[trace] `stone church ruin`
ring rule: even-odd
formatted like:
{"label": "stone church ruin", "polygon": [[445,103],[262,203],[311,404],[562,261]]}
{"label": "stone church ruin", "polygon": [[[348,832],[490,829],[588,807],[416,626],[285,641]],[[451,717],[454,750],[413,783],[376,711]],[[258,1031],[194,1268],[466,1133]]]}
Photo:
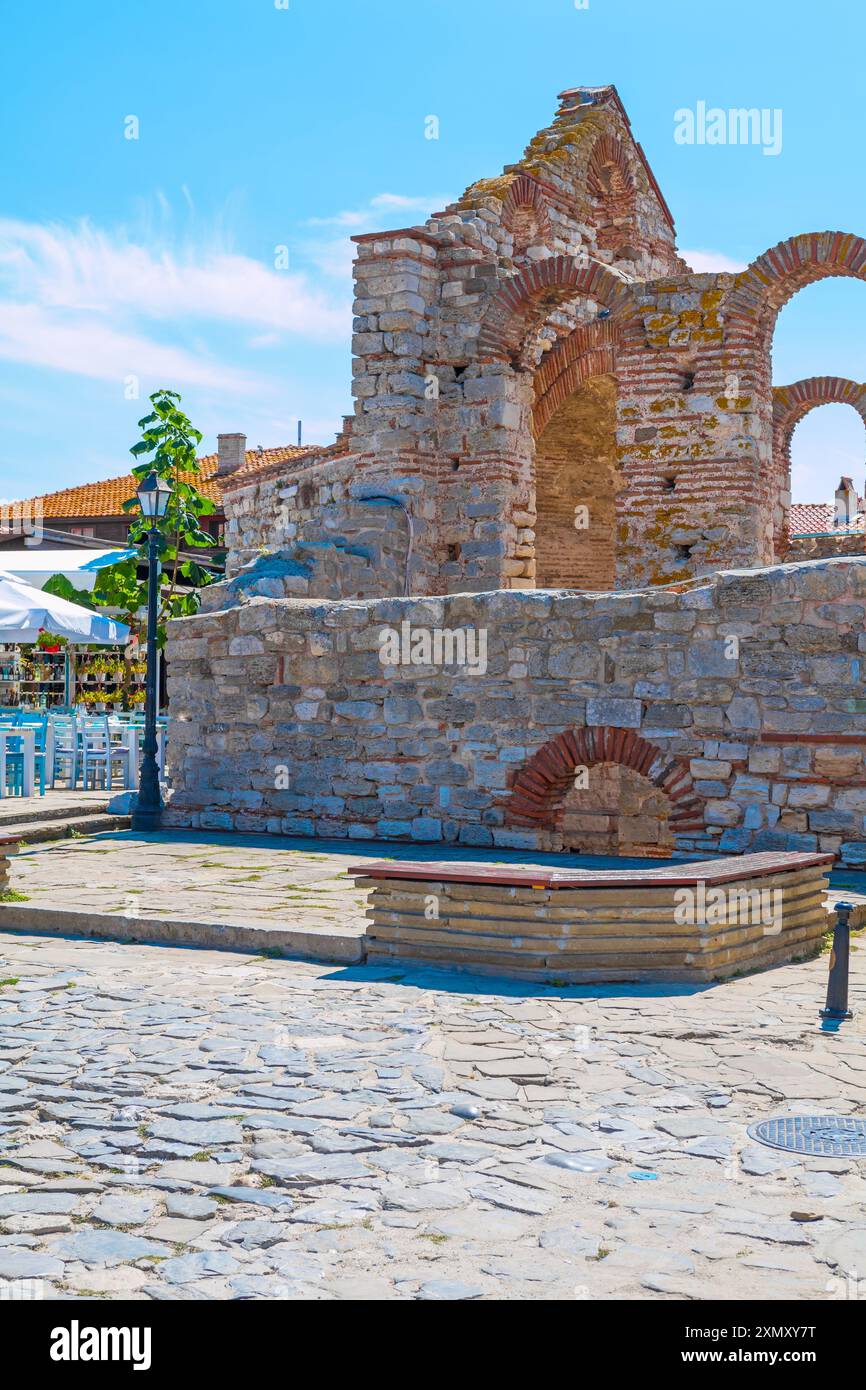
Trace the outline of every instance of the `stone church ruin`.
{"label": "stone church ruin", "polygon": [[[866,862],[866,557],[846,526],[817,544],[791,524],[790,443],[795,424],[816,405],[839,400],[866,416],[866,386],[827,377],[772,387],[772,338],[780,308],[803,287],[829,276],[866,277],[866,242],[849,232],[808,232],[778,244],[739,273],[693,273],[677,253],[673,218],[615,88],[567,90],[553,121],[500,176],[482,179],[424,225],[357,237],[352,413],[334,445],[223,477],[229,551],[227,581],[207,591],[199,615],[172,624],[169,649],[174,789],[167,824],[342,838],[664,857],[781,851],[829,853],[850,866]],[[485,664],[380,660],[382,630],[484,633]],[[244,459],[243,438],[224,435],[220,455]]]}

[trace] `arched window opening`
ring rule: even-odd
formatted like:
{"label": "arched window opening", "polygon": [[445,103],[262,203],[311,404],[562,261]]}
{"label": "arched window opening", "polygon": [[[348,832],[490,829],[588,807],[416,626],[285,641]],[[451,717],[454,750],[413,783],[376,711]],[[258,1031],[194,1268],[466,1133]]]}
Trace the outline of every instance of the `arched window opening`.
{"label": "arched window opening", "polygon": [[[812,409],[796,424],[790,438],[791,500],[794,505],[812,504],[826,507],[828,516],[831,507],[835,508],[835,496],[842,478],[850,478],[859,498],[866,492],[866,432],[863,420],[850,405],[830,403]],[[844,516],[833,513],[837,524],[844,520]]]}
{"label": "arched window opening", "polygon": [[615,509],[619,478],[616,449],[616,382],[612,373],[589,379],[562,403],[546,424],[536,443],[535,473],[536,487],[536,586],[542,588],[612,589],[615,582]]}
{"label": "arched window opening", "polygon": [[625,152],[619,142],[610,136],[604,136],[597,142],[590,160],[587,176],[587,187],[592,204],[599,248],[612,250],[624,257],[634,255],[635,223],[635,187]]}

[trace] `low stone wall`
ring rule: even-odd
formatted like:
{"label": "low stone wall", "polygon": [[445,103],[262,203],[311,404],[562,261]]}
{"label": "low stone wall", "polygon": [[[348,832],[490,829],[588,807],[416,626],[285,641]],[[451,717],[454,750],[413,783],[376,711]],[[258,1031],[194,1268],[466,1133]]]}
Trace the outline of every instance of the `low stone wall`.
{"label": "low stone wall", "polygon": [[790,562],[812,559],[818,559],[866,555],[866,532],[854,533],[850,532],[841,535],[811,536],[795,536],[790,539],[785,558]]}
{"label": "low stone wall", "polygon": [[[651,796],[633,799],[634,831],[617,842],[659,845],[661,853],[701,856],[758,851],[829,852],[851,865],[866,865],[866,691],[863,680],[866,559],[850,558],[720,574],[708,580],[632,593],[514,592],[332,603],[250,594],[224,584],[210,591],[207,602],[225,607],[170,624],[168,663],[173,719],[171,824],[338,838],[410,840],[548,850],[583,849],[581,824],[588,816],[597,843],[597,770],[616,765]],[[648,821],[666,814],[665,835],[653,837]]]}
{"label": "low stone wall", "polygon": [[10,866],[10,859],[17,851],[17,841],[0,839],[0,894],[9,888]]}
{"label": "low stone wall", "polygon": [[368,890],[367,960],[416,960],[519,978],[572,983],[633,980],[708,981],[808,956],[819,947],[829,927],[825,896],[831,855],[748,855],[672,869],[595,871],[518,870],[467,864],[401,863],[362,864],[350,871],[359,886]]}

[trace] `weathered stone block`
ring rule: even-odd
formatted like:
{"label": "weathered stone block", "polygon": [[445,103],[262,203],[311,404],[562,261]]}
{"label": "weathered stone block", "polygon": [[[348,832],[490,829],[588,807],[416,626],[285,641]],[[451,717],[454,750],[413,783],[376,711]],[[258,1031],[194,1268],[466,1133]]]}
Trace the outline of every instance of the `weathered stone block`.
{"label": "weathered stone block", "polygon": [[595,697],[587,700],[586,713],[587,726],[606,726],[637,729],[641,726],[642,710],[642,702],[634,699]]}

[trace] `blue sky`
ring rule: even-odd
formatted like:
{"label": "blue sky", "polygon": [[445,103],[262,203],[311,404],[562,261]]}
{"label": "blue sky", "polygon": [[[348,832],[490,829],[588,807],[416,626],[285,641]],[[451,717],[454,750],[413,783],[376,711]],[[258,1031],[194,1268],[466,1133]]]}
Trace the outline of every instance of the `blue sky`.
{"label": "blue sky", "polygon": [[[301,415],[307,441],[328,443],[350,408],[351,233],[418,222],[477,178],[498,173],[554,115],[558,90],[615,82],[677,221],[679,244],[693,265],[740,265],[792,233],[830,228],[866,232],[862,58],[866,11],[859,1],[727,0],[721,7],[675,0],[592,0],[582,9],[571,0],[287,0],[123,0],[46,7],[7,0],[0,66],[0,407],[0,497],[24,496],[125,471],[142,403],[128,399],[128,377],[137,376],[142,400],[159,385],[175,386],[212,449],[217,431],[244,430],[251,445],[293,442]],[[775,381],[832,373],[866,381],[866,283],[833,280],[808,288],[783,311],[776,338]],[[852,472],[862,490],[866,460],[862,424],[846,407],[827,407],[810,415],[795,435],[795,499],[829,498],[841,471]],[[686,146],[674,142],[674,112],[701,102],[782,110],[783,149],[774,157],[753,146]],[[440,140],[424,139],[425,117],[440,118]],[[138,140],[124,138],[130,115],[139,120]],[[288,270],[274,267],[280,246],[288,249]]]}

